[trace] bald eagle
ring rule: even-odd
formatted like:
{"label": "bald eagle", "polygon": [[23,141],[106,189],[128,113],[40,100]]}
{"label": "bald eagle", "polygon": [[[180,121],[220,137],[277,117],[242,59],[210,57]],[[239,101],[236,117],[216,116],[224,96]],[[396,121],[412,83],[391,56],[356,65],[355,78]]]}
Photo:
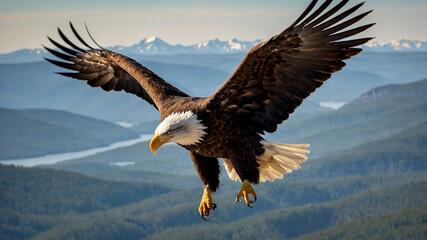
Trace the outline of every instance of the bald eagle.
{"label": "bald eagle", "polygon": [[81,48],[68,39],[58,27],[59,36],[70,47],[66,47],[47,37],[59,50],[55,50],[45,47],[51,54],[66,61],[46,60],[60,67],[74,71],[57,73],[68,77],[84,80],[92,87],[101,87],[104,91],[116,90],[131,93],[145,100],[160,112],[161,120],[150,143],[150,147],[153,153],[163,144],[173,142],[188,150],[203,185],[204,191],[199,209],[200,216],[205,219],[216,206],[212,201],[212,195],[219,187],[220,166],[218,159],[222,159],[230,179],[242,181],[242,186],[236,198],[238,202],[242,196],[248,207],[258,198],[251,185],[280,178],[298,168],[306,159],[308,144],[293,144],[273,143],[265,141],[262,136],[266,132],[272,133],[307,97],[331,77],[331,73],[341,70],[346,65],[343,61],[361,52],[360,46],[373,38],[345,39],[364,31],[375,24],[369,24],[347,30],[346,29],[368,15],[371,11],[346,19],[350,15],[361,7],[363,3],[338,13],[349,0],[344,0],[325,11],[333,0],[327,0],[312,12],[318,1],[314,0],[294,23],[280,33],[250,49],[240,64],[224,84],[214,93],[208,97],[192,97],[173,86],[139,63],[128,57],[101,47],[93,39],[88,30],[89,35],[98,48],[93,48],[85,42],[70,22],[71,29],[75,36],[87,49]]}

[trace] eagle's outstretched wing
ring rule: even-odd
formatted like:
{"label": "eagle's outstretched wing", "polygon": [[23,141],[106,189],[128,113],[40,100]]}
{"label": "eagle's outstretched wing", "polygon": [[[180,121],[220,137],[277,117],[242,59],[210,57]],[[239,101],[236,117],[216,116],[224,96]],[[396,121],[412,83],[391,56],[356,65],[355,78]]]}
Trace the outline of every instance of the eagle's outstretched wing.
{"label": "eagle's outstretched wing", "polygon": [[[159,101],[156,102],[156,97],[161,97],[167,95],[160,93],[165,92],[172,96],[188,96],[162,79],[157,75],[132,59],[103,48],[95,49],[85,42],[75,29],[70,21],[71,29],[77,39],[89,49],[87,50],[81,48],[68,39],[62,31],[58,28],[59,35],[62,39],[69,47],[63,46],[49,37],[50,42],[63,52],[57,51],[44,46],[43,47],[52,54],[66,62],[44,58],[48,61],[60,67],[76,71],[74,72],[59,72],[57,73],[65,76],[87,81],[87,84],[93,87],[100,87],[107,92],[112,90],[128,92],[140,97],[152,105],[157,109],[159,108]],[[142,81],[147,82],[146,87],[151,89],[143,89]]]}
{"label": "eagle's outstretched wing", "polygon": [[342,61],[359,53],[362,49],[354,47],[365,43],[373,38],[363,38],[351,40],[343,40],[367,29],[375,24],[370,24],[344,31],[342,30],[354,24],[370,13],[366,12],[337,24],[361,7],[363,3],[357,5],[331,18],[330,17],[340,10],[349,0],[344,0],[325,12],[332,0],[327,0],[316,10],[308,16],[316,4],[317,0],[314,0],[298,19],[288,28],[279,34],[264,42],[252,48],[247,54],[244,59],[227,81],[211,96],[207,99],[208,105],[220,109],[229,116],[236,116],[242,121],[247,121],[258,133],[273,132],[277,129],[277,125],[286,120],[289,116],[302,102],[306,98],[326,81],[332,73],[341,70],[346,64]]}

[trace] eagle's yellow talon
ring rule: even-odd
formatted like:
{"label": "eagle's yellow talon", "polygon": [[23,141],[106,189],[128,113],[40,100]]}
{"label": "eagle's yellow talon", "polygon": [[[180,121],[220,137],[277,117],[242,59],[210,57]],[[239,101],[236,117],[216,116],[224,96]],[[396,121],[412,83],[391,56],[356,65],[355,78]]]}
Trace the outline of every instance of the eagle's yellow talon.
{"label": "eagle's yellow talon", "polygon": [[216,206],[216,204],[214,203],[212,203],[212,198],[211,191],[207,189],[205,189],[202,198],[202,200],[199,207],[199,213],[203,220],[208,220],[204,217],[206,217],[210,215],[210,209],[215,210]]}
{"label": "eagle's yellow talon", "polygon": [[[244,180],[242,187],[236,198],[236,202],[239,202],[241,197],[243,197],[246,203],[250,208],[251,206],[251,204],[256,202],[257,196],[249,181],[248,180]],[[253,194],[252,195],[254,198],[254,200],[250,200],[249,198],[249,194]]]}

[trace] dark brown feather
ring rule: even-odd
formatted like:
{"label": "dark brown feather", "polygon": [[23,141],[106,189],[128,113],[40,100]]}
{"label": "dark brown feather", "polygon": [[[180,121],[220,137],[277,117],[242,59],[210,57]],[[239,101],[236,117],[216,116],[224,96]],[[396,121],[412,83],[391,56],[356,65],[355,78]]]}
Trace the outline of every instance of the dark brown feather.
{"label": "dark brown feather", "polygon": [[316,5],[317,1],[318,0],[313,0],[309,5],[304,11],[291,26],[297,25],[297,24],[305,18],[314,7]]}
{"label": "dark brown feather", "polygon": [[63,51],[71,55],[75,56],[78,52],[65,47],[55,41],[49,37],[48,36],[49,41],[57,47]]}
{"label": "dark brown feather", "polygon": [[331,26],[345,18],[354,12],[361,7],[364,3],[365,2],[362,2],[346,11],[331,19],[315,27],[323,30],[330,27]]}
{"label": "dark brown feather", "polygon": [[61,28],[57,28],[58,32],[60,36],[64,41],[65,42],[70,46],[76,50],[81,52],[85,52],[85,50],[79,47],[69,40],[63,33],[60,29]]}
{"label": "dark brown feather", "polygon": [[301,23],[301,25],[306,25],[314,19],[326,9],[332,2],[332,0],[328,0],[324,2],[321,7],[320,7],[312,14]]}
{"label": "dark brown feather", "polygon": [[208,189],[212,191],[212,192],[216,192],[219,186],[219,180],[220,168],[219,163],[217,158],[213,158],[207,157],[194,153],[190,151],[190,155],[193,161],[194,166],[196,170],[198,173],[203,185],[203,187]]}
{"label": "dark brown feather", "polygon": [[79,41],[87,47],[92,50],[95,48],[93,48],[84,41],[83,39],[75,29],[71,21],[69,23],[70,27],[72,30],[72,31]]}
{"label": "dark brown feather", "polygon": [[[82,80],[86,80],[89,85],[93,87],[101,87],[104,91],[109,91],[113,90],[118,91],[125,90],[123,91],[137,95],[151,104],[157,109],[163,100],[171,96],[188,96],[168,83],[152,72],[135,61],[124,56],[105,49],[97,50],[88,45],[78,33],[70,21],[70,28],[78,40],[91,50],[85,50],[79,47],[75,44],[58,28],[58,32],[62,40],[74,49],[70,49],[48,37],[49,41],[58,48],[67,54],[45,47],[46,50],[57,57],[68,62],[58,61],[46,58],[46,60],[53,64],[63,68],[76,71],[68,73],[61,72],[57,74]],[[153,99],[149,92],[153,95],[157,99]]]}
{"label": "dark brown feather", "polygon": [[[346,64],[342,61],[362,51],[354,47],[365,43],[372,38],[342,40],[364,31],[374,25],[370,24],[346,30],[371,12],[366,12],[346,20],[350,15],[358,10],[364,3],[358,4],[345,11],[338,13],[348,1],[344,0],[324,13],[332,1],[326,1],[310,15],[310,11],[314,8],[316,1],[312,1],[308,8],[303,13],[292,25],[279,34],[251,49],[239,66],[218,91],[207,99],[209,103],[208,108],[219,108],[224,109],[224,113],[233,116],[249,125],[259,133],[272,132],[277,129],[277,125],[284,121],[302,102],[306,98],[326,81],[333,73],[342,69]],[[339,15],[333,16],[336,12]]]}
{"label": "dark brown feather", "polygon": [[63,62],[50,59],[46,58],[43,58],[47,61],[57,66],[71,70],[73,70],[78,71],[81,67],[82,66],[78,66],[74,64],[71,64]]}
{"label": "dark brown feather", "polygon": [[372,10],[367,12],[366,12],[359,15],[346,21],[328,29],[324,31],[325,33],[329,34],[337,32],[347,27],[356,23],[366,16],[367,15],[372,12]]}
{"label": "dark brown feather", "polygon": [[106,91],[124,91],[137,95],[159,109],[162,120],[173,112],[193,111],[207,128],[202,143],[182,146],[188,149],[205,188],[215,191],[219,183],[219,171],[218,158],[229,159],[241,180],[247,180],[256,184],[259,180],[259,173],[257,157],[265,152],[261,143],[262,139],[260,133],[276,131],[278,125],[288,118],[302,102],[335,72],[340,70],[346,65],[343,61],[357,54],[362,50],[356,47],[373,38],[347,39],[369,28],[374,24],[371,24],[346,30],[371,12],[349,17],[361,7],[363,3],[338,13],[349,0],[344,0],[326,11],[332,0],[327,0],[315,10],[317,1],[313,0],[308,7],[294,23],[279,34],[253,47],[230,77],[216,93],[207,98],[193,98],[171,85],[145,67],[130,58],[103,48],[95,42],[88,30],[90,37],[100,49],[94,49],[85,42],[70,21],[70,27],[77,40],[91,50],[86,50],[76,45],[58,28],[59,34],[62,40],[72,48],[65,47],[50,38],[51,43],[65,53],[47,48],[50,53],[66,62],[45,59],[58,66],[75,72],[58,73],[64,76],[84,80],[91,86],[100,87]]}
{"label": "dark brown feather", "polygon": [[334,14],[342,8],[349,0],[344,0],[342,1],[327,12],[306,26],[307,27],[312,28],[319,24]]}
{"label": "dark brown feather", "polygon": [[62,59],[64,60],[71,61],[72,56],[68,55],[62,53],[51,49],[43,45],[42,45],[46,50],[57,57]]}

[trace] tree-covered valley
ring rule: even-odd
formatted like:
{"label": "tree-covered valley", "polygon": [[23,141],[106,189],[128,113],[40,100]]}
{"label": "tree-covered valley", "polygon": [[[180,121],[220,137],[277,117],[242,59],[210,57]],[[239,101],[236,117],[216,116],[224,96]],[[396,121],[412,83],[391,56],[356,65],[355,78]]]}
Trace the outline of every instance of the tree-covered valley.
{"label": "tree-covered valley", "polygon": [[[222,169],[220,190],[212,196],[218,207],[205,223],[197,213],[203,189],[187,151],[173,144],[162,147],[155,156],[151,152],[147,141],[67,161],[33,167],[0,164],[0,233],[3,239],[427,239],[427,79],[420,80],[427,75],[421,65],[427,62],[427,58],[417,53],[362,53],[359,60],[351,60],[348,71],[326,83],[325,90],[313,94],[275,133],[264,136],[269,141],[289,143],[311,143],[309,159],[301,167],[279,180],[259,184],[254,187],[259,198],[252,208],[234,201],[242,183],[229,181],[226,171]],[[16,159],[104,146],[121,140],[135,138],[142,134],[151,134],[158,123],[157,111],[148,111],[149,105],[120,93],[110,95],[90,88],[79,82],[52,76],[53,68],[43,62],[1,65],[2,83],[13,79],[13,83],[0,92],[3,100],[0,110],[0,159]],[[203,88],[203,94],[214,91],[226,78],[241,56],[237,54],[230,55],[198,56],[193,60],[187,56],[146,56],[144,60],[182,89],[191,93]],[[324,108],[318,103],[325,100],[343,101],[347,103],[338,109]],[[29,90],[20,88],[27,81],[36,92],[37,100],[31,101]],[[415,63],[398,69],[399,58]],[[126,128],[113,123],[117,121],[126,121],[136,123]],[[224,61],[220,69],[211,69],[207,66]],[[334,92],[338,92],[336,99],[328,99]],[[207,86],[200,81],[206,76]],[[385,62],[395,68],[378,64]],[[31,79],[30,72],[38,68]],[[349,83],[348,89],[341,90]]]}

